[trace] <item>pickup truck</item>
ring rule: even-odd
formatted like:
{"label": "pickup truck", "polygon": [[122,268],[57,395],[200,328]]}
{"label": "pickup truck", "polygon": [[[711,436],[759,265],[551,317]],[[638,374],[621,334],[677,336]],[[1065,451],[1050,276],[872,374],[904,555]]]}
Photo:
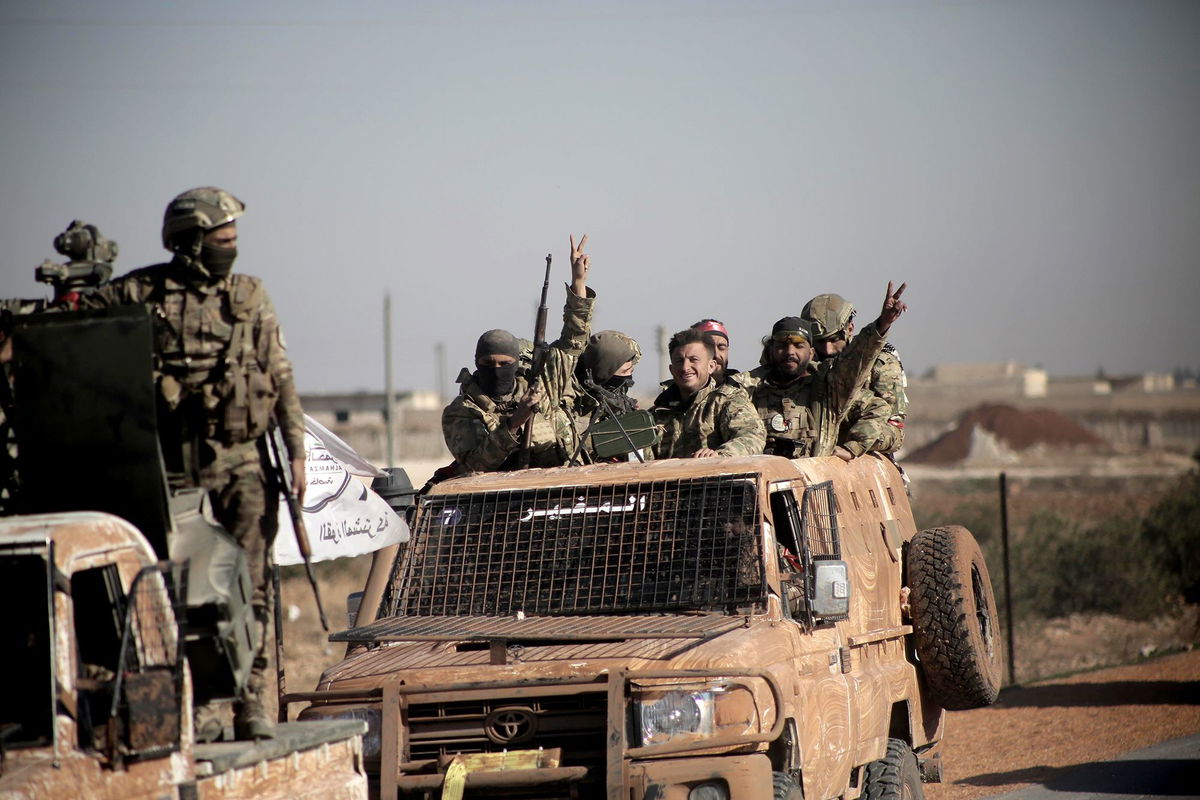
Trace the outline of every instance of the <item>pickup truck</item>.
{"label": "pickup truck", "polygon": [[291,723],[279,726],[275,740],[196,744],[192,727],[192,680],[176,615],[171,563],[159,561],[147,540],[131,524],[114,515],[95,512],[69,512],[0,518],[0,597],[7,614],[0,635],[6,678],[5,702],[0,707],[0,799],[33,800],[44,798],[224,800],[361,800],[367,797],[367,782],[362,762],[362,722]]}
{"label": "pickup truck", "polygon": [[418,503],[410,545],[390,563],[376,563],[367,581],[356,626],[330,637],[348,645],[345,659],[325,670],[315,691],[285,696],[286,704],[305,703],[299,719],[353,719],[367,722],[364,756],[373,797],[606,798],[610,800],[794,800],[798,798],[922,798],[922,781],[939,780],[946,709],[985,706],[998,694],[1002,666],[995,603],[984,558],[970,532],[956,526],[917,532],[901,475],[891,461],[868,455],[847,464],[835,458],[787,459],[775,456],[656,461],[472,475],[439,483]]}

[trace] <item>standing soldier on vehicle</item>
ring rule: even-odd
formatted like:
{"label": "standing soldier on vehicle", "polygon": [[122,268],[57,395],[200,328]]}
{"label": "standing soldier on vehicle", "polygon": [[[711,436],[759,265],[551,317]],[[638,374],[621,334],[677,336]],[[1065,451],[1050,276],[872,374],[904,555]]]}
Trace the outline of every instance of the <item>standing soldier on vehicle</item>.
{"label": "standing soldier on vehicle", "polygon": [[[855,458],[868,450],[891,455],[903,445],[904,422],[907,411],[906,376],[896,349],[891,342],[886,342],[872,366],[870,378],[863,396],[856,402],[841,427],[838,443]],[[815,356],[822,362],[833,360],[839,356],[853,337],[855,308],[838,294],[822,294],[811,299],[803,308],[800,317],[809,323],[813,331]],[[878,418],[880,409],[885,417],[881,423]]]}
{"label": "standing soldier on vehicle", "polygon": [[517,469],[524,425],[533,419],[529,466],[546,467],[566,465],[579,442],[575,424],[576,386],[573,375],[577,359],[587,346],[595,293],[586,286],[590,257],[583,251],[587,238],[585,234],[577,245],[571,236],[572,283],[568,286],[561,337],[550,346],[541,374],[534,381],[520,370],[522,344],[511,332],[495,329],[485,332],[477,341],[474,373],[464,369],[459,375],[460,393],[443,411],[442,424],[446,445],[456,460],[458,473]]}
{"label": "standing soldier on vehicle", "polygon": [[810,325],[799,317],[786,317],[776,322],[769,337],[765,339],[761,365],[746,376],[742,383],[751,394],[755,406],[766,425],[767,441],[766,452],[791,458],[834,455],[837,446],[839,426],[868,379],[871,367],[883,346],[890,326],[907,307],[900,299],[906,283],[894,291],[890,281],[879,318],[852,340],[838,359],[822,363],[810,371],[814,337]]}
{"label": "standing soldier on vehicle", "polygon": [[[262,703],[266,667],[265,646],[269,617],[269,552],[275,536],[277,501],[264,459],[263,437],[276,419],[290,458],[292,484],[302,496],[306,484],[303,416],[277,315],[260,278],[231,271],[237,252],[237,220],[244,214],[244,204],[230,193],[215,187],[200,187],[180,194],[166,207],[162,231],[163,246],[174,254],[170,262],[141,268],[119,278],[81,300],[84,307],[141,303],[150,307],[155,321],[155,372],[159,410],[159,435],[169,477],[175,488],[199,486],[209,491],[217,518],[245,550],[254,588],[251,601],[261,636],[246,688],[235,703],[234,725],[237,738],[271,738],[275,729]],[[197,709],[197,736],[206,740],[220,735],[220,722],[211,706]]]}
{"label": "standing soldier on vehicle", "polygon": [[694,328],[688,328],[673,335],[668,346],[673,384],[659,395],[652,409],[657,423],[662,428],[662,437],[654,452],[657,459],[676,458],[754,455],[762,453],[765,440],[763,425],[744,390],[730,383],[718,384],[713,378],[717,365],[713,344],[708,335]]}

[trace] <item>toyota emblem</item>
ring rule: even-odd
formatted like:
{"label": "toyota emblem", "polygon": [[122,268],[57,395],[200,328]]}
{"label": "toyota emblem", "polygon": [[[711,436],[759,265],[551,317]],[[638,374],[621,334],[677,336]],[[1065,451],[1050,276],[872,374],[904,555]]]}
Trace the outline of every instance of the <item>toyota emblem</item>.
{"label": "toyota emblem", "polygon": [[505,707],[494,710],[487,716],[484,727],[486,735],[494,743],[501,745],[518,744],[532,739],[537,730],[537,719],[532,710],[526,707]]}

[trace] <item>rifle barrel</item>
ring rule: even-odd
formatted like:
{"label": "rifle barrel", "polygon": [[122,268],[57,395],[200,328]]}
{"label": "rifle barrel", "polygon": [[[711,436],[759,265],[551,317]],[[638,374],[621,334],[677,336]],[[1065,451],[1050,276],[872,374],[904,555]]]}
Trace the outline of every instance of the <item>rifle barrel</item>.
{"label": "rifle barrel", "polygon": [[303,512],[296,489],[290,483],[290,473],[275,435],[275,429],[266,434],[278,474],[278,478],[286,494],[288,511],[292,521],[298,549],[304,561],[307,577],[312,589],[323,630],[330,632],[328,620],[324,609],[311,561],[311,549],[303,519]]}

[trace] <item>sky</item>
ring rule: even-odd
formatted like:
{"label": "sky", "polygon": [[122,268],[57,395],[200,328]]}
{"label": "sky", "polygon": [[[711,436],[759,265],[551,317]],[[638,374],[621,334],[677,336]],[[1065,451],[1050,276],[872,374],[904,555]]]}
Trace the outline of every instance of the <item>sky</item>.
{"label": "sky", "polygon": [[811,0],[807,2],[254,2],[4,0],[0,5],[0,297],[44,297],[32,274],[71,219],[84,219],[120,244],[117,273],[168,259],[159,242],[162,211],[173,196],[196,185],[221,185],[246,202],[235,269],[264,277],[282,321],[301,392],[379,391],[384,387],[383,296],[391,294],[395,386],[448,391],[482,331],[499,326],[530,338],[547,254],[552,252],[551,339],[569,275],[568,236],[587,234],[597,301],[593,329],[620,329],[639,339],[647,356],[635,375],[643,388],[658,378],[657,328],[672,332],[707,316],[722,319],[731,330],[731,366],[755,367],[761,335],[816,294],[837,291],[857,306],[861,325],[877,315],[888,281],[907,281],[909,309],[890,335],[912,376],[936,364],[1012,360],[1063,375],[1200,368],[1194,333],[1200,296],[1200,6],[1196,2]]}

